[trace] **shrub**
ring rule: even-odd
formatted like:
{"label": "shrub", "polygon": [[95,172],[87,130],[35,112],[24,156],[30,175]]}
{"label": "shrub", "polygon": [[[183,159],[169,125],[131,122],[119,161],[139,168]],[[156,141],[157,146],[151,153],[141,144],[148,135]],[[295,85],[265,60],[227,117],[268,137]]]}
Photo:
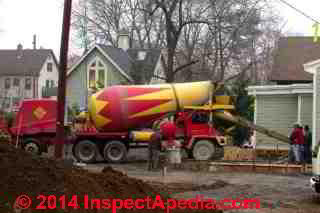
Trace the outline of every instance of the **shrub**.
{"label": "shrub", "polygon": [[80,110],[80,108],[78,104],[77,103],[73,103],[71,107],[68,106],[68,121],[72,121],[78,114],[79,116]]}
{"label": "shrub", "polygon": [[6,121],[9,128],[12,127],[14,121],[16,116],[14,112],[6,112],[4,115],[5,121]]}
{"label": "shrub", "polygon": [[5,133],[7,132],[0,131],[0,142],[9,142],[10,141],[10,137],[9,134]]}

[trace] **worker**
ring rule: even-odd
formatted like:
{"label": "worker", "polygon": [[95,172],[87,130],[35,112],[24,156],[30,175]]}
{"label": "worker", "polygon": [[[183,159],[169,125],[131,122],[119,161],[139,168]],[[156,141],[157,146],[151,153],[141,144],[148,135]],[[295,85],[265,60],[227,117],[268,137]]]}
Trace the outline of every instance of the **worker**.
{"label": "worker", "polygon": [[150,171],[156,169],[158,169],[159,160],[162,147],[162,136],[160,126],[167,121],[165,119],[161,119],[153,123],[153,130],[154,132],[151,137],[149,144],[149,148],[148,165],[148,170]]}
{"label": "worker", "polygon": [[288,162],[290,163],[294,163],[295,159],[294,157],[293,146],[293,141],[291,140],[291,136],[294,129],[294,126],[290,131],[288,135],[288,137],[290,140],[290,146],[288,154]]}
{"label": "worker", "polygon": [[303,143],[301,144],[300,145],[299,147],[298,145],[300,157],[300,163],[306,163],[305,154],[305,140],[304,133],[304,129],[302,125],[301,126],[300,124],[299,129],[302,134],[302,139],[299,140]]}
{"label": "worker", "polygon": [[305,141],[304,148],[304,158],[307,164],[308,163],[312,163],[312,150],[311,152],[312,146],[312,134],[310,130],[309,131],[309,126],[307,125],[305,125],[304,130],[304,143]]}
{"label": "worker", "polygon": [[158,169],[158,165],[160,156],[161,148],[161,143],[162,139],[161,132],[160,130],[156,130],[152,135],[149,144],[149,148],[148,165],[148,170],[150,171],[156,169]]}
{"label": "worker", "polygon": [[176,125],[172,122],[168,122],[162,125],[161,126],[161,132],[164,140],[163,144],[167,152],[168,156],[168,159],[169,157],[172,164],[173,164],[174,168],[179,168],[181,164],[181,155],[180,151],[181,145],[179,141],[174,139],[176,138]]}
{"label": "worker", "polygon": [[290,140],[292,141],[292,146],[293,150],[294,158],[295,163],[300,164],[303,162],[303,157],[301,154],[303,153],[304,139],[303,130],[298,122],[295,122],[293,126],[294,128],[290,136]]}

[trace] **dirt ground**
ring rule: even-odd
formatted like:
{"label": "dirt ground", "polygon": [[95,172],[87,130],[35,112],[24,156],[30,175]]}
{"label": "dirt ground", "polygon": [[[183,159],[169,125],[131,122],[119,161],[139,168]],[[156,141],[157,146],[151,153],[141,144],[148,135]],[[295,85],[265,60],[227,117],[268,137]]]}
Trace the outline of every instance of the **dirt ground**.
{"label": "dirt ground", "polygon": [[[124,172],[130,177],[138,178],[147,182],[156,187],[160,188],[164,191],[171,192],[173,197],[180,199],[185,199],[196,198],[197,195],[204,198],[211,198],[217,200],[221,200],[227,198],[260,198],[261,209],[233,210],[225,210],[226,213],[237,212],[247,213],[251,212],[268,213],[311,212],[320,212],[320,196],[311,191],[309,184],[310,175],[303,174],[291,175],[260,174],[252,173],[235,173],[199,172],[172,170],[168,170],[166,176],[162,176],[162,171],[149,172],[146,170],[147,164],[145,161],[145,150],[140,150],[136,151],[131,151],[129,158],[130,162],[124,164],[110,165],[115,169]],[[98,163],[96,164],[87,165],[84,167],[90,171],[99,173],[106,163]]]}
{"label": "dirt ground", "polygon": [[[261,209],[249,209],[225,210],[224,213],[238,212],[243,213],[257,212],[261,213],[320,212],[320,197],[311,191],[309,184],[310,176],[302,174],[289,176],[279,175],[248,173],[231,173],[179,170],[168,169],[166,176],[162,176],[161,171],[150,172],[146,170],[147,166],[146,160],[147,151],[143,149],[133,150],[129,153],[129,162],[122,164],[113,165],[102,162],[83,166],[87,172],[64,163],[29,155],[21,151],[0,144],[0,168],[2,172],[0,179],[0,192],[6,192],[7,200],[1,198],[0,204],[7,204],[2,201],[13,201],[18,194],[25,193],[33,197],[42,194],[56,194],[79,195],[88,194],[95,197],[109,197],[111,193],[120,195],[124,198],[134,194],[143,197],[151,192],[158,194],[164,197],[169,195],[176,199],[207,198],[218,200],[227,199],[233,199],[256,198],[260,199]],[[180,211],[170,211],[188,213],[190,211]],[[197,211],[200,212],[216,212],[212,210],[208,211]],[[4,206],[0,206],[0,210],[4,210]]]}
{"label": "dirt ground", "polygon": [[[164,199],[169,198],[165,195],[160,193],[162,188],[158,186],[153,186],[140,179],[131,178],[107,165],[102,167],[98,173],[89,172],[81,168],[75,166],[63,160],[57,160],[33,155],[6,143],[0,143],[0,169],[1,173],[0,178],[0,212],[10,213],[15,212],[24,213],[39,212],[39,207],[43,208],[42,212],[53,212],[57,213],[66,212],[111,212],[109,200],[106,205],[101,199],[139,199],[159,195]],[[92,206],[91,200],[88,208],[80,208],[80,204],[84,204],[84,197],[86,196],[91,199],[94,198],[103,203]],[[164,210],[155,209],[133,209],[134,212],[151,212],[158,213]],[[121,209],[115,212],[125,213],[133,210]],[[191,212],[195,213],[199,212],[198,210],[184,211],[177,210],[176,212]],[[73,196],[76,196],[77,204],[71,201]],[[106,207],[103,209],[97,210],[97,205],[102,206]],[[208,210],[200,212],[210,212],[218,213],[218,211]],[[74,209],[74,205],[78,206],[78,209]],[[18,207],[19,211],[15,211]],[[52,199],[49,199],[50,194]]]}

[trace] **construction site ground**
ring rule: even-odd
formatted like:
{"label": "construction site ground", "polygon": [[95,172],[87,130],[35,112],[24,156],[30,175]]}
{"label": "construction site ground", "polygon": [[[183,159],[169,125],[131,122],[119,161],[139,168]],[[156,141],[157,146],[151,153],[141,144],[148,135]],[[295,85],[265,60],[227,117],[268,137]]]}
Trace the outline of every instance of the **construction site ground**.
{"label": "construction site ground", "polygon": [[[211,172],[198,166],[191,170],[186,168],[179,170],[170,168],[164,177],[160,171],[147,172],[147,149],[130,150],[128,162],[121,164],[110,164],[103,162],[81,166],[86,170],[79,169],[66,161],[56,161],[50,158],[52,151],[47,155],[41,157],[32,155],[0,142],[0,168],[2,172],[0,179],[0,193],[0,212],[15,212],[10,210],[17,196],[24,194],[31,196],[33,207],[37,204],[37,196],[41,194],[46,195],[50,194],[71,196],[76,194],[80,196],[87,195],[97,198],[112,198],[128,199],[133,195],[137,198],[144,198],[151,193],[160,195],[165,198],[169,196],[176,199],[207,198],[218,200],[227,199],[235,199],[256,198],[260,199],[261,209],[232,209],[222,211],[226,213],[236,212],[245,213],[257,212],[261,213],[320,212],[320,197],[312,191],[309,185],[310,175],[300,173],[288,175],[235,172]],[[169,212],[184,213],[192,212],[194,213],[203,212],[217,213],[221,211],[208,210],[202,211],[181,210],[177,209]],[[85,211],[69,209],[69,212],[107,212],[105,211]],[[37,210],[33,211],[29,209],[25,211],[14,211],[19,213],[40,212]],[[151,211],[138,210],[133,212],[164,212],[163,210]],[[199,162],[188,162],[184,163],[199,165]],[[129,212],[121,209],[122,213]],[[49,211],[58,213],[62,211]]]}
{"label": "construction site ground", "polygon": [[[123,164],[111,164],[114,169],[124,172],[129,176],[143,180],[158,188],[165,193],[169,191],[177,199],[181,198],[186,199],[200,197],[221,200],[225,198],[237,198],[244,199],[244,197],[253,198],[259,198],[261,202],[261,209],[249,209],[225,210],[226,213],[237,212],[247,213],[252,212],[266,213],[313,212],[320,212],[320,196],[311,191],[309,184],[310,174],[299,173],[290,175],[236,172],[209,172],[205,170],[198,169],[197,171],[192,171],[188,169],[169,169],[164,177],[161,171],[147,171],[147,150],[143,149],[130,150],[128,162]],[[85,168],[92,172],[100,172],[105,166],[110,164],[101,162],[94,164],[86,165]]]}

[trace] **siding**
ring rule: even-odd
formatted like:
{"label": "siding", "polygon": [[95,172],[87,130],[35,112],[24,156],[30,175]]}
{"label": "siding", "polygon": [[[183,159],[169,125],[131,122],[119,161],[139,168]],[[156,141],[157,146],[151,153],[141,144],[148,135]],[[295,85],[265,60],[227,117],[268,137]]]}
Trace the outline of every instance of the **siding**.
{"label": "siding", "polygon": [[128,84],[128,80],[118,71],[117,70],[113,65],[105,61],[105,64],[108,64],[107,73],[107,86],[119,85],[120,84],[124,85]]}
{"label": "siding", "polygon": [[315,135],[315,140],[313,140],[313,147],[315,146],[316,142],[318,142],[320,138],[320,72],[319,68],[316,72],[316,74],[315,78],[316,82],[314,82],[314,84],[316,92],[316,100],[315,106],[316,104],[315,111],[315,115],[314,115],[316,120],[314,121],[316,122],[315,125],[316,130]]}
{"label": "siding", "polygon": [[312,121],[313,103],[313,98],[312,94],[308,95],[301,95],[302,102],[301,105],[301,124],[304,125],[309,125],[309,128],[312,129]]}
{"label": "siding", "polygon": [[87,96],[88,92],[87,85],[87,68],[89,63],[96,57],[102,59],[106,67],[106,72],[105,76],[107,80],[107,86],[110,86],[120,84],[126,84],[128,82],[114,66],[98,51],[96,49],[91,52],[81,64],[68,76],[67,81],[67,100],[66,102],[68,106],[72,106],[73,104],[77,104],[81,107],[86,107],[88,99]]}
{"label": "siding", "polygon": [[[59,73],[58,71],[58,67],[54,60],[53,59],[53,55],[51,58],[47,58],[46,62],[43,65],[42,70],[41,68],[38,84],[38,97],[41,98],[42,98],[42,90],[46,85],[46,80],[52,81],[51,80],[55,81],[54,82],[54,86],[52,87],[57,87],[58,85],[58,77]],[[47,63],[48,63],[51,62],[52,64],[52,72],[48,72],[47,69]]]}
{"label": "siding", "polygon": [[[0,78],[0,97],[16,97],[33,98],[33,94],[34,84],[33,86],[34,81],[34,77],[15,76],[3,76],[1,77]],[[31,89],[29,90],[25,90],[25,82],[27,78],[30,78],[31,80]],[[18,87],[13,87],[13,82],[14,78],[18,78],[20,81],[20,86]],[[5,89],[5,80],[6,78],[10,78],[10,89],[8,90]]]}
{"label": "siding", "polygon": [[[276,131],[287,136],[290,130],[293,123],[297,121],[298,100],[297,95],[261,95],[257,97],[257,110],[256,114],[257,124],[269,129]],[[257,145],[266,144],[273,144],[279,142],[277,140],[259,133],[257,133]]]}

